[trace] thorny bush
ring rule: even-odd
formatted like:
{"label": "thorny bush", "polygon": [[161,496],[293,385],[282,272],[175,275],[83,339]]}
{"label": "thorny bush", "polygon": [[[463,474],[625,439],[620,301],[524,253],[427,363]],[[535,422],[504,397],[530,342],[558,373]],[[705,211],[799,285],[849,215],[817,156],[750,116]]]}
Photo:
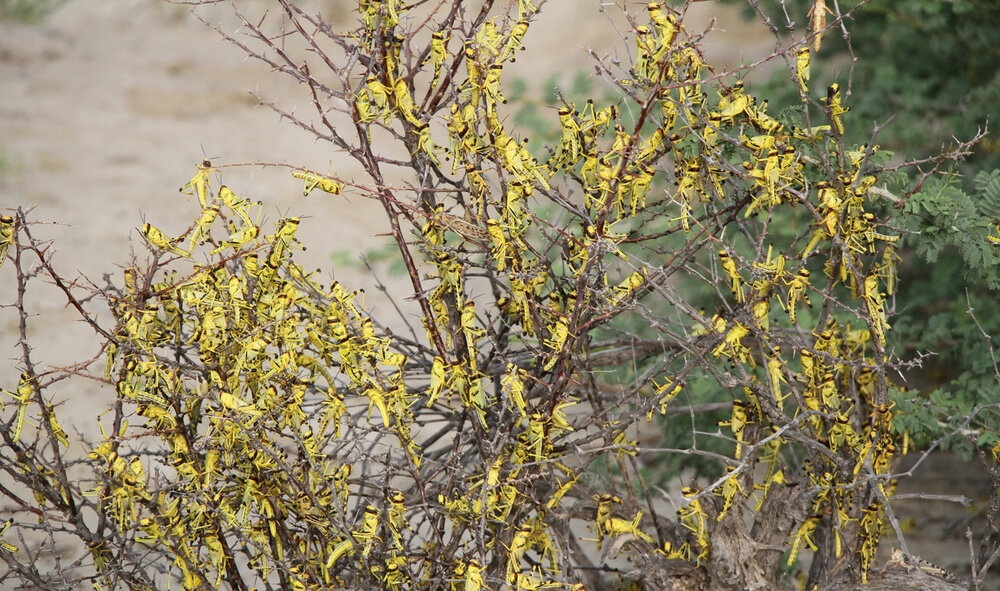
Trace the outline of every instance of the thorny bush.
{"label": "thorny bush", "polygon": [[[35,365],[23,337],[22,380],[5,395],[2,460],[8,527],[1,555],[10,568],[9,580],[40,588],[150,589],[179,584],[182,589],[555,589],[650,588],[758,589],[792,585],[802,557],[812,555],[807,584],[888,576],[872,569],[880,541],[897,548],[894,564],[918,572],[892,511],[894,461],[906,450],[894,424],[891,377],[908,364],[885,349],[899,235],[877,213],[908,199],[889,190],[879,177],[896,169],[876,144],[843,145],[850,87],[810,80],[809,55],[820,48],[822,29],[776,40],[802,107],[776,116],[734,73],[715,70],[700,51],[703,33],[684,27],[687,6],[614,7],[627,22],[628,61],[595,58],[596,74],[621,96],[613,104],[557,104],[561,141],[537,155],[505,117],[504,69],[521,51],[541,2],[404,4],[395,0],[358,2],[356,29],[341,32],[287,0],[275,18],[243,19],[243,35],[228,39],[306,86],[316,109],[313,122],[277,109],[366,171],[360,180],[296,169],[305,192],[348,193],[381,203],[422,316],[420,327],[391,330],[367,314],[357,291],[296,264],[298,217],[283,217],[270,230],[260,227],[260,205],[218,182],[217,170],[206,160],[184,189],[201,211],[185,233],[171,237],[149,222],[140,229],[151,256],[124,269],[123,283],[85,295],[59,278],[22,209],[1,218],[0,234],[17,278],[22,338],[28,319],[24,291],[40,275],[56,283],[105,342],[102,380],[114,385],[117,397],[87,458],[73,458],[46,388],[83,367],[49,370]],[[650,468],[672,455],[700,456],[711,476],[681,483],[673,496],[646,479]],[[636,431],[653,420],[691,431],[688,445],[677,448],[638,445]],[[69,539],[86,552],[47,572],[43,556]],[[93,295],[106,302],[116,322],[106,328],[82,304]],[[723,409],[728,418],[707,430],[691,429],[705,409]],[[706,313],[678,285],[698,285]],[[287,48],[295,37],[311,58],[304,62]],[[846,15],[834,14],[823,26],[842,28]],[[941,158],[961,158],[967,142]],[[690,393],[711,392],[711,405]]]}

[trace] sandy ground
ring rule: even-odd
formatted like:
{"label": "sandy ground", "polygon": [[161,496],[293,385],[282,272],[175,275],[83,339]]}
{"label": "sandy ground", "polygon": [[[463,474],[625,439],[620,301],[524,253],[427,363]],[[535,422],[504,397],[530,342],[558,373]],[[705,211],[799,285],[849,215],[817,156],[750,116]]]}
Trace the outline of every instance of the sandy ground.
{"label": "sandy ground", "polygon": [[[169,232],[183,230],[199,210],[176,191],[205,156],[217,164],[284,162],[322,171],[335,166],[340,177],[351,178],[353,165],[252,98],[249,90],[300,114],[312,112],[307,90],[251,61],[181,7],[152,0],[71,1],[40,26],[0,23],[0,208],[33,207],[32,219],[55,223],[35,228],[38,234],[55,239],[54,265],[66,278],[88,278],[101,285],[107,272],[120,284],[120,267],[145,254],[137,229],[145,217]],[[374,280],[357,266],[333,266],[331,254],[340,251],[356,252],[382,244],[385,224],[381,206],[359,197],[301,196],[301,185],[283,168],[223,167],[220,180],[264,204],[265,215],[272,221],[289,212],[304,218],[297,235],[310,249],[300,256],[306,267],[319,267],[345,284],[369,288],[366,306],[376,315],[392,311],[388,302],[373,291]],[[551,0],[525,40],[534,57],[518,62],[512,73],[537,85],[555,74],[590,69],[589,48],[604,56],[625,52],[622,40],[594,0]],[[31,306],[30,338],[35,362],[47,366],[66,365],[97,353],[98,340],[47,286],[36,285],[28,295]],[[761,28],[741,23],[734,12],[701,2],[688,26],[703,29],[713,16],[719,20],[707,43],[709,59],[721,67],[734,67],[767,54],[773,44]],[[929,559],[953,565],[967,555],[962,524],[976,521],[967,510],[946,505],[936,520],[914,526],[914,550]],[[60,384],[52,392],[64,405],[59,414],[84,436],[97,435],[96,417],[111,397],[93,382],[77,380]],[[0,308],[0,384],[12,388],[19,372],[16,316],[11,308]],[[949,493],[983,491],[971,468],[965,480],[931,480]],[[201,11],[205,18],[231,32],[237,30],[226,3]],[[355,18],[334,2],[313,5],[336,24]],[[14,290],[11,268],[0,269],[0,302],[11,302]],[[245,0],[239,5],[249,13],[261,12],[266,2]],[[390,288],[404,294],[402,278],[387,277]],[[913,513],[927,514],[927,502],[913,502]],[[906,489],[923,490],[912,481]],[[932,522],[935,530],[920,531]]]}

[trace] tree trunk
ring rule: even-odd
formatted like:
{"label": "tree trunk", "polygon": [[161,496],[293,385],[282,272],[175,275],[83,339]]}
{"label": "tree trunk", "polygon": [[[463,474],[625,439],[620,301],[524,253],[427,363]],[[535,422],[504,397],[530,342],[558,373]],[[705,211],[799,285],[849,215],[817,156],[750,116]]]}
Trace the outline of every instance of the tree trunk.
{"label": "tree trunk", "polygon": [[873,570],[869,572],[867,585],[862,585],[856,576],[845,573],[829,581],[820,584],[816,591],[965,591],[969,588],[967,583],[953,578],[930,573],[918,568],[907,569],[902,567],[892,567],[882,570]]}

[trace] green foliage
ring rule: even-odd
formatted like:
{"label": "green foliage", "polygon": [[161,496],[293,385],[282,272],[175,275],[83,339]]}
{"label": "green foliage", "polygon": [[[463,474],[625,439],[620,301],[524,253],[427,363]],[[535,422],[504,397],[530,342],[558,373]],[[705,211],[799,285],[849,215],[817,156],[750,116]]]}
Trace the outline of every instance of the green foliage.
{"label": "green foliage", "polygon": [[395,276],[403,275],[406,271],[405,264],[399,255],[397,244],[387,239],[382,245],[370,248],[359,254],[355,249],[345,248],[335,249],[329,257],[334,268],[359,268],[365,266],[370,267],[380,265],[387,265],[387,270],[390,275]]}
{"label": "green foliage", "polygon": [[[921,367],[907,374],[907,384],[914,388],[898,392],[895,396],[904,417],[898,425],[923,445],[947,437],[940,446],[969,454],[979,444],[992,444],[1000,427],[994,412],[977,413],[971,426],[967,422],[977,406],[1000,403],[989,335],[1000,334],[1000,306],[996,297],[1000,286],[1000,256],[996,212],[999,171],[982,171],[973,179],[971,191],[963,190],[956,178],[933,178],[907,199],[893,222],[906,231],[905,243],[913,253],[900,265],[901,287],[896,297],[895,346],[903,358],[922,358]],[[979,433],[978,441],[965,435],[970,429]]]}
{"label": "green foliage", "polygon": [[[966,176],[928,179],[920,191],[908,197],[892,223],[905,231],[900,290],[896,297],[895,344],[903,356],[934,352],[911,377],[915,386],[931,393],[925,397],[906,390],[897,396],[904,419],[900,424],[925,444],[950,435],[941,446],[971,453],[976,439],[957,435],[955,430],[978,405],[996,402],[997,385],[986,335],[1000,335],[1000,309],[995,304],[1000,281],[1000,248],[991,240],[997,236],[1000,152],[988,137],[960,168]],[[893,114],[893,121],[878,140],[916,155],[930,155],[954,138],[970,138],[986,125],[1000,97],[1000,34],[992,24],[1000,17],[1000,4],[973,0],[901,2],[873,1],[860,9],[850,37],[854,53],[862,57],[853,73],[856,79],[866,81],[865,92],[852,97],[852,112],[869,120],[884,121]],[[1000,425],[990,413],[979,413],[974,419],[982,444],[990,442]],[[839,40],[830,46],[832,60],[845,48]],[[982,331],[966,311],[971,305]]]}
{"label": "green foliage", "polygon": [[3,20],[25,24],[38,24],[68,0],[0,0],[0,20]]}
{"label": "green foliage", "polygon": [[996,169],[991,171],[981,170],[974,178],[973,183],[973,187],[977,195],[976,206],[983,215],[996,221],[1000,221],[1000,169]]}
{"label": "green foliage", "polygon": [[[930,156],[955,139],[971,138],[988,125],[1000,98],[1000,33],[994,25],[1000,18],[1000,3],[983,0],[924,0],[901,2],[893,0],[850,1],[837,3],[842,15],[850,14],[850,47],[845,42],[835,15],[827,15],[828,30],[819,53],[812,56],[814,74],[844,83],[849,76],[860,83],[848,102],[855,120],[868,123],[854,128],[848,137],[851,142],[867,142],[873,123],[883,123],[892,117],[894,123],[885,129],[877,140],[891,149],[916,156]],[[1000,153],[993,139],[981,143],[969,163],[980,169],[1000,168]],[[813,4],[812,0],[782,2],[796,26],[796,35],[808,29],[807,12]],[[781,104],[793,104],[798,98],[779,82],[767,87],[768,95]],[[782,23],[784,11],[774,1],[760,2],[763,12]],[[846,62],[848,50],[860,59],[849,68]]]}
{"label": "green foliage", "polygon": [[[894,315],[891,348],[904,359],[921,360],[922,368],[906,372],[908,389],[895,393],[903,417],[896,426],[926,445],[948,435],[942,446],[967,452],[973,449],[969,438],[951,436],[977,405],[992,403],[997,386],[986,336],[1000,333],[1000,310],[994,304],[1000,283],[997,223],[1000,219],[1000,162],[995,141],[988,137],[969,152],[962,165],[942,165],[943,170],[961,170],[966,174],[929,178],[911,195],[903,188],[910,183],[903,172],[885,159],[874,164],[888,169],[879,175],[890,194],[907,193],[900,206],[884,210],[892,215],[889,225],[900,231],[900,289],[893,295]],[[813,79],[835,79],[843,84],[849,77],[859,82],[849,101],[851,119],[876,123],[892,120],[877,136],[876,141],[892,150],[920,156],[932,155],[956,138],[969,139],[985,126],[1000,96],[1000,35],[993,24],[1000,16],[1000,5],[994,2],[925,0],[906,2],[876,1],[839,3],[841,14],[850,14],[850,44],[844,41],[834,14],[827,15],[828,30],[819,53],[812,52]],[[782,72],[762,86],[776,104],[795,105],[798,100]],[[791,18],[801,25],[812,1],[785,2]],[[985,439],[1000,429],[987,412],[976,419]],[[846,134],[854,142],[871,141],[871,130],[859,125]],[[782,14],[774,3],[761,2],[763,11],[773,16]],[[861,58],[848,69],[846,59],[850,54]],[[977,324],[966,310],[973,305]]]}
{"label": "green foliage", "polygon": [[[916,253],[931,263],[936,263],[944,251],[953,248],[961,259],[966,280],[981,281],[991,290],[1000,286],[1000,272],[996,246],[987,239],[995,231],[995,222],[982,211],[983,207],[992,207],[989,196],[983,190],[971,195],[962,189],[953,179],[933,179],[926,184],[925,188],[908,199],[897,219],[902,228],[915,234],[912,241]],[[978,179],[985,179],[991,175],[982,172]]]}
{"label": "green foliage", "polygon": [[[867,5],[858,12],[858,20],[865,24],[852,30],[852,43],[857,54],[864,56],[877,55],[876,59],[862,61],[855,73],[859,79],[869,81],[865,93],[854,104],[860,117],[883,121],[887,110],[900,113],[894,141],[921,155],[933,153],[953,137],[968,138],[986,124],[1000,96],[1000,52],[1000,34],[993,25],[1000,17],[1000,4],[978,0],[898,2],[878,0]],[[1000,165],[1000,154],[985,152],[979,166],[990,168]]]}
{"label": "green foliage", "polygon": [[10,155],[9,151],[2,146],[0,146],[0,182],[2,182],[3,178],[15,173],[19,165],[18,161]]}

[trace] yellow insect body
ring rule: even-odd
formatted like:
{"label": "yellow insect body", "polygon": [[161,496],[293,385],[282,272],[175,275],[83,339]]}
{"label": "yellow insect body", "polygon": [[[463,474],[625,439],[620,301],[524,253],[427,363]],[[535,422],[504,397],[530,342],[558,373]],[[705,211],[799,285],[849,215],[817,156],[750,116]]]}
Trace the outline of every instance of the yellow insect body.
{"label": "yellow insect body", "polygon": [[11,216],[7,215],[0,215],[0,265],[1,267],[6,257],[7,250],[14,242],[15,219]]}
{"label": "yellow insect body", "polygon": [[[11,553],[17,552],[20,550],[16,547],[0,539],[0,551],[5,551]],[[14,520],[11,516],[0,528],[0,537],[10,528]]]}
{"label": "yellow insect body", "polygon": [[[179,191],[197,196],[202,207],[206,207],[208,194],[210,189],[210,174],[212,171],[211,162],[206,159],[202,164],[197,167],[197,172],[188,183],[180,188]],[[185,190],[190,188],[190,192]]]}
{"label": "yellow insect body", "polygon": [[306,171],[293,171],[291,176],[304,180],[303,196],[309,195],[314,189],[318,189],[334,195],[339,195],[343,188],[342,184],[330,178]]}
{"label": "yellow insect body", "polygon": [[818,547],[812,539],[812,536],[819,524],[820,518],[815,516],[806,519],[800,526],[796,533],[791,546],[788,559],[786,564],[790,567],[794,564],[797,558],[803,544],[809,547],[811,550],[816,551]]}
{"label": "yellow insect body", "polygon": [[485,580],[482,574],[482,568],[476,560],[469,560],[465,566],[465,591],[479,591],[486,588]]}
{"label": "yellow insect body", "polygon": [[639,529],[639,521],[640,523],[643,511],[639,510],[631,521],[621,518],[615,517],[611,517],[605,520],[601,527],[603,535],[607,536],[630,535],[649,543],[653,543],[653,539],[647,534]]}
{"label": "yellow insect body", "polygon": [[569,330],[569,318],[561,315],[556,318],[555,324],[549,325],[550,334],[550,338],[545,340],[543,344],[554,353],[545,364],[543,369],[547,371],[551,370],[556,364],[561,356],[561,353],[570,335]]}
{"label": "yellow insect body", "polygon": [[827,14],[835,14],[826,5],[825,0],[814,0],[814,3],[806,15],[810,18],[810,32],[813,36],[813,51],[819,52],[825,31]]}
{"label": "yellow insect body", "polygon": [[654,28],[659,38],[659,44],[663,47],[669,47],[673,41],[678,29],[678,25],[677,20],[672,13],[664,11],[662,3],[657,2],[651,2],[647,4],[647,11],[654,26]]}
{"label": "yellow insect body", "polygon": [[25,422],[28,406],[34,393],[37,391],[37,384],[33,378],[27,373],[22,373],[15,393],[5,392],[13,397],[18,405],[15,416],[14,426],[10,436],[15,442],[19,440]]}
{"label": "yellow insect body", "polygon": [[808,82],[810,78],[810,52],[809,47],[803,46],[798,49],[796,53],[796,79],[800,88],[800,91],[804,101],[808,91]]}
{"label": "yellow insect body", "polygon": [[702,561],[708,558],[710,551],[709,533],[707,527],[708,517],[698,497],[701,491],[690,486],[682,488],[682,494],[686,502],[677,511],[678,518],[684,527],[691,531],[699,548],[699,553],[695,559],[700,565]]}
{"label": "yellow insect body", "polygon": [[611,298],[611,303],[616,306],[631,297],[637,289],[643,285],[647,277],[647,273],[644,268],[634,271],[617,285],[614,287],[613,294]]}
{"label": "yellow insect body", "polygon": [[394,102],[396,108],[406,121],[416,126],[421,123],[416,114],[416,105],[405,79],[401,77],[395,80],[390,97]]}
{"label": "yellow insect body", "polygon": [[216,203],[202,209],[202,215],[196,223],[192,231],[190,240],[189,249],[193,250],[196,245],[203,243],[209,239],[209,229],[216,219],[220,211],[220,205]]}
{"label": "yellow insect body", "polygon": [[426,60],[431,62],[434,68],[434,74],[430,86],[432,88],[437,86],[441,70],[444,63],[448,56],[447,47],[448,38],[443,31],[435,31],[432,36],[430,51]]}
{"label": "yellow insect body", "polygon": [[164,233],[154,226],[147,222],[143,226],[141,230],[142,234],[150,245],[160,250],[166,251],[185,257],[190,257],[190,252],[182,249],[174,245],[175,240],[169,239]]}
{"label": "yellow insect body", "polygon": [[725,250],[720,250],[719,255],[720,261],[724,272],[726,273],[730,280],[731,286],[731,290],[735,298],[736,302],[741,303],[745,301],[745,295],[743,287],[743,279],[738,270],[735,262],[728,254]]}
{"label": "yellow insect body", "polygon": [[512,363],[508,363],[506,369],[506,373],[501,379],[501,385],[506,392],[509,399],[514,405],[522,419],[527,418],[527,404],[524,397],[525,385],[524,380],[525,376],[525,372]]}
{"label": "yellow insect body", "polygon": [[737,81],[727,93],[721,95],[720,101],[717,107],[718,111],[719,121],[725,121],[732,122],[735,117],[745,112],[751,106],[752,102],[751,96],[746,94],[743,81]]}
{"label": "yellow insect body", "polygon": [[844,107],[841,102],[841,94],[839,84],[835,83],[829,86],[827,90],[827,96],[825,100],[825,104],[829,110],[829,116],[832,124],[838,135],[842,136],[844,132],[844,128],[841,119],[843,114],[849,111],[849,107]]}
{"label": "yellow insect body", "polygon": [[48,420],[53,435],[59,443],[68,448],[69,446],[69,442],[68,435],[58,422],[55,413],[50,410]]}
{"label": "yellow insect body", "polygon": [[[731,508],[737,494],[746,496],[738,479],[738,475],[734,471],[734,466],[727,466],[727,472],[730,476],[724,480],[719,490],[716,491],[716,494],[723,497],[723,505],[716,520],[721,522],[728,511]],[[739,452],[736,456],[739,457]]]}
{"label": "yellow insect body", "polygon": [[800,299],[810,306],[811,304],[806,290],[811,286],[809,279],[810,273],[807,269],[803,268],[788,282],[787,309],[790,320],[794,323],[796,322],[796,305]]}

